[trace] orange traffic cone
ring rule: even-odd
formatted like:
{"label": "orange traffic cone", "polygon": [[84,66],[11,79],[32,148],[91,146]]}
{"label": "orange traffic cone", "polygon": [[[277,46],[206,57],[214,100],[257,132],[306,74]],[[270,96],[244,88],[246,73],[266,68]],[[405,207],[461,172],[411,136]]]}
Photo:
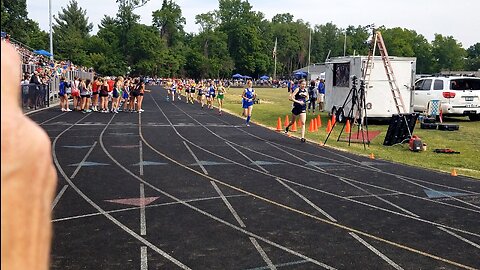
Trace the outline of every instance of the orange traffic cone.
{"label": "orange traffic cone", "polygon": [[373,160],[374,158],[375,160],[375,157],[373,153],[372,152],[369,156],[369,158]]}
{"label": "orange traffic cone", "polygon": [[328,122],[326,130],[327,133],[331,132],[332,128],[332,125],[331,120],[328,120]]}
{"label": "orange traffic cone", "polygon": [[297,125],[295,121],[294,120],[291,130],[293,132],[297,132]]}
{"label": "orange traffic cone", "polygon": [[290,122],[289,120],[289,116],[287,115],[286,114],[284,126],[288,126]]}
{"label": "orange traffic cone", "polygon": [[298,119],[298,127],[301,128],[303,124],[302,123],[301,119]]}
{"label": "orange traffic cone", "polygon": [[346,133],[350,133],[351,131],[351,129],[350,120],[347,120],[345,130]]}
{"label": "orange traffic cone", "polygon": [[281,131],[283,130],[281,121],[281,117],[278,117],[277,124],[276,132],[277,131]]}
{"label": "orange traffic cone", "polygon": [[333,113],[331,121],[332,123],[331,122],[333,128],[334,124],[335,126],[336,121],[336,117]]}
{"label": "orange traffic cone", "polygon": [[453,168],[451,172],[451,176],[458,176],[458,175],[455,168]]}
{"label": "orange traffic cone", "polygon": [[317,123],[319,128],[323,127],[322,126],[321,118],[319,114],[317,117]]}
{"label": "orange traffic cone", "polygon": [[314,124],[312,120],[310,120],[309,132],[314,132]]}

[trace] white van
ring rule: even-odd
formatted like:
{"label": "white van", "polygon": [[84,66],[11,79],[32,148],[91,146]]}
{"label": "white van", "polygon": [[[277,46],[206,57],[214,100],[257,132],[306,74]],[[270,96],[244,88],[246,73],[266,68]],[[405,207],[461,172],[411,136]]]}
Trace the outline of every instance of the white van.
{"label": "white van", "polygon": [[414,111],[421,112],[426,112],[430,100],[440,100],[443,115],[462,116],[469,116],[469,119],[473,121],[480,121],[480,78],[472,77],[465,77],[453,76],[451,77],[427,77],[417,80],[415,84],[414,97]]}

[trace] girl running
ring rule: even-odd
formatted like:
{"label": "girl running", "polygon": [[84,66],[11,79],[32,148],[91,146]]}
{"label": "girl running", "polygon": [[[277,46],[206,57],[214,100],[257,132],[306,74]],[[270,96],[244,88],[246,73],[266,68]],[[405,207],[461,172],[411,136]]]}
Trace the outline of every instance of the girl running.
{"label": "girl running", "polygon": [[222,111],[223,105],[224,96],[226,93],[226,91],[224,87],[223,86],[222,82],[220,81],[217,88],[218,92],[218,96],[217,98],[219,109],[219,114],[222,115]]}
{"label": "girl running", "polygon": [[210,81],[210,85],[208,90],[209,92],[209,97],[210,97],[208,101],[208,108],[212,110],[214,109],[213,104],[214,101],[216,96],[216,91],[215,86],[213,81]]}
{"label": "girl running", "polygon": [[204,106],[204,90],[202,82],[201,81],[198,85],[197,89],[198,89],[197,101],[201,104],[202,110]]}
{"label": "girl running", "polygon": [[242,98],[243,115],[246,116],[246,127],[250,126],[249,124],[253,108],[253,103],[256,97],[256,93],[252,87],[252,81],[248,79],[247,83],[247,87],[244,91],[242,97]]}
{"label": "girl running", "polygon": [[285,133],[288,133],[290,126],[294,123],[299,116],[302,123],[301,142],[306,142],[306,139],[304,138],[305,134],[306,111],[307,107],[307,102],[309,98],[308,92],[306,89],[306,81],[302,79],[299,84],[299,85],[291,94],[289,100],[293,101],[292,118],[285,130]]}

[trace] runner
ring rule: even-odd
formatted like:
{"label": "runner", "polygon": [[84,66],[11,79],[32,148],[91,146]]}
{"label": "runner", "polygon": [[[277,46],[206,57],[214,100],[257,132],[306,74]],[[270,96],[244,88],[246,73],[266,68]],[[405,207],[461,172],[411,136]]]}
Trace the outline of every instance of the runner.
{"label": "runner", "polygon": [[289,100],[293,101],[292,118],[285,130],[285,133],[288,133],[290,127],[294,123],[299,116],[302,123],[301,142],[306,142],[305,135],[305,129],[307,102],[309,98],[308,92],[306,89],[306,81],[302,79],[299,83],[299,87],[296,88],[291,94]]}
{"label": "runner", "polygon": [[208,90],[209,94],[208,107],[209,109],[213,110],[214,108],[213,104],[216,96],[216,90],[215,86],[214,81],[210,81],[210,85]]}
{"label": "runner", "polygon": [[217,98],[218,104],[219,114],[222,115],[222,111],[223,105],[224,96],[226,93],[226,91],[224,87],[223,86],[222,82],[220,81],[217,88],[218,92],[218,96]]}
{"label": "runner", "polygon": [[99,82],[103,84],[98,88],[100,89],[99,93],[100,99],[100,105],[101,113],[108,113],[108,85],[107,80],[103,79],[99,79]]}
{"label": "runner", "polygon": [[145,90],[145,84],[143,78],[140,78],[139,81],[139,85],[138,87],[139,91],[138,102],[137,107],[138,105],[138,113],[141,113],[145,111],[142,108],[143,99]]}
{"label": "runner", "polygon": [[242,97],[242,106],[244,110],[243,111],[243,115],[246,116],[246,127],[250,126],[249,124],[253,108],[253,104],[256,97],[256,93],[252,87],[252,81],[248,79],[247,83],[247,87],[244,91]]}
{"label": "runner", "polygon": [[95,75],[94,80],[92,83],[92,110],[96,112],[98,111],[98,103],[99,95],[98,90],[101,85],[99,81],[98,80],[98,76],[97,78]]}
{"label": "runner", "polygon": [[197,101],[201,104],[202,110],[204,106],[204,92],[203,83],[200,81],[197,87],[198,90]]}

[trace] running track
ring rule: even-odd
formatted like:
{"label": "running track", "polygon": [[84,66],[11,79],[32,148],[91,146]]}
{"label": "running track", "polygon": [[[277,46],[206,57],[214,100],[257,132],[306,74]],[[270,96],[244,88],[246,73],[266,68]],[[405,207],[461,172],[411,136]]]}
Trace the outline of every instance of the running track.
{"label": "running track", "polygon": [[51,137],[53,155],[59,178],[57,193],[52,206],[54,234],[51,255],[51,269],[405,269],[480,269],[480,180],[458,177],[378,160],[372,160],[308,143],[303,145],[298,140],[255,125],[244,127],[244,120],[230,115],[218,116],[215,111],[201,110],[199,104],[171,103],[165,102],[165,91],[151,86],[152,92],[145,95],[144,113],[99,114],[63,113],[56,108],[32,114],[31,118],[43,127]]}

